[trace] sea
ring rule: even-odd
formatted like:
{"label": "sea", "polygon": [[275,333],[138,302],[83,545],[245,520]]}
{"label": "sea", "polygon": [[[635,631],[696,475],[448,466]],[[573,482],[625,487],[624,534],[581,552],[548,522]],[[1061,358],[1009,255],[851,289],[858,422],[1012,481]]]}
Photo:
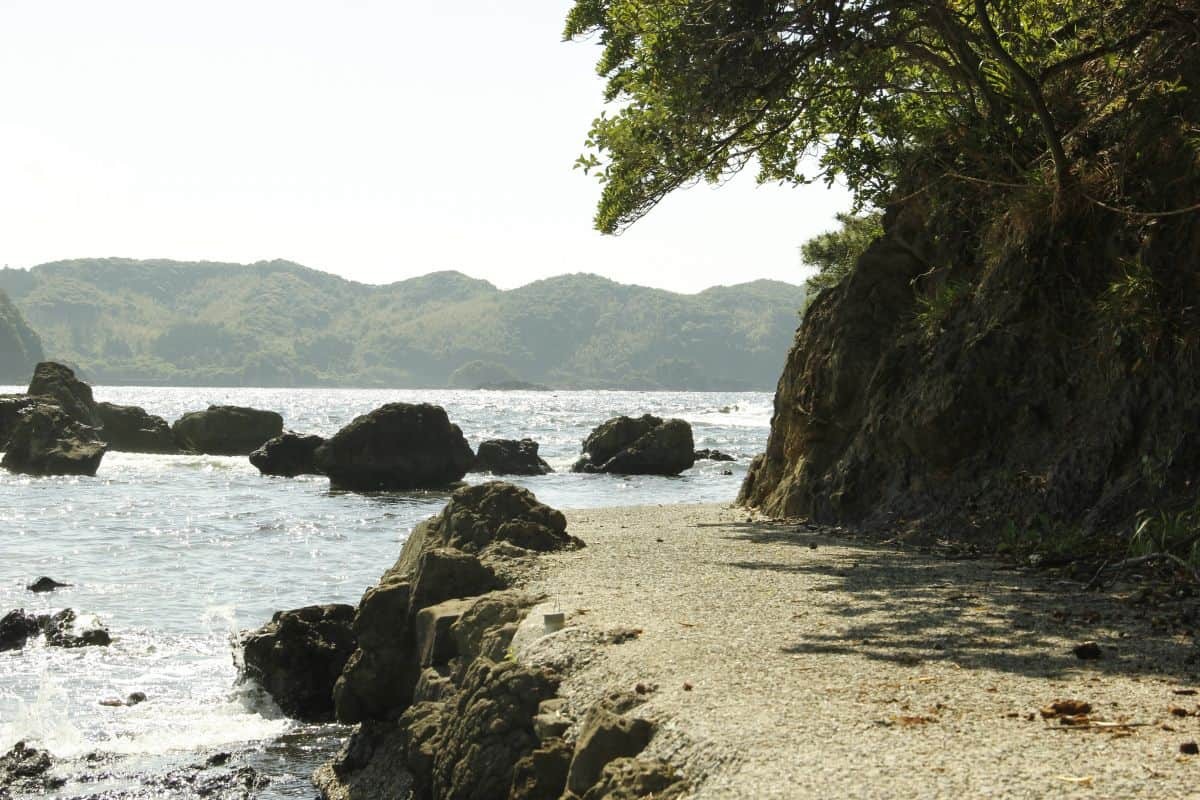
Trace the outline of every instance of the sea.
{"label": "sea", "polygon": [[[263,798],[314,798],[311,771],[335,753],[349,730],[341,726],[304,724],[284,718],[256,687],[238,682],[237,633],[266,623],[275,611],[320,603],[356,603],[394,559],[415,524],[437,513],[449,497],[444,492],[359,494],[333,491],[322,477],[287,479],[261,476],[245,457],[175,456],[108,453],[95,477],[32,478],[0,471],[0,615],[16,607],[41,614],[67,607],[100,620],[114,637],[111,646],[61,649],[32,640],[25,649],[0,653],[0,755],[19,741],[48,750],[56,760],[55,773],[67,782],[42,797],[115,798],[197,793],[196,770],[211,758],[253,768],[261,780],[249,794]],[[771,393],[401,391],[397,390],[114,387],[94,387],[96,400],[139,406],[170,421],[214,403],[277,410],[291,431],[331,435],[354,418],[388,402],[430,402],[443,406],[474,447],[485,438],[534,438],[555,474],[511,479],[557,509],[734,501],[751,458],[765,449],[773,400]],[[736,457],[734,462],[702,461],[679,477],[624,477],[569,473],[585,435],[610,416],[644,414],[682,418],[692,424],[697,448],[715,448]],[[25,586],[43,575],[71,585],[52,593],[32,594]],[[100,702],[142,692],[148,700],[125,708]],[[489,475],[470,474],[467,482],[491,480]]]}

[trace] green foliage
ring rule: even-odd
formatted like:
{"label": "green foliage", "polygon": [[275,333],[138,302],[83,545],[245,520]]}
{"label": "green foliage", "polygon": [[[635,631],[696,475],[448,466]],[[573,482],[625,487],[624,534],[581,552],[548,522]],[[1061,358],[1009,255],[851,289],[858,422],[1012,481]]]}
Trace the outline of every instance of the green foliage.
{"label": "green foliage", "polygon": [[[860,203],[884,207],[899,194],[925,190],[947,176],[964,174],[996,187],[1045,181],[1060,186],[1089,147],[1083,136],[1121,100],[1169,96],[1173,89],[1147,80],[1144,44],[1195,24],[1178,0],[855,0],[726,3],[713,0],[577,0],[566,21],[566,39],[597,38],[602,48],[598,64],[612,109],[594,120],[579,167],[598,176],[603,186],[595,221],[601,232],[617,232],[649,211],[671,191],[699,180],[718,182],[752,164],[757,166],[759,180],[788,183],[843,179]],[[1177,58],[1171,48],[1157,48],[1164,58]]]}
{"label": "green foliage", "polygon": [[1162,336],[1164,321],[1160,286],[1148,265],[1140,259],[1127,259],[1122,262],[1122,272],[1109,286],[1097,302],[1097,311],[1109,322],[1115,345],[1128,344],[1141,349],[1143,353],[1152,352]]}
{"label": "green foliage", "polygon": [[1129,543],[1129,550],[1131,557],[1161,553],[1170,554],[1195,567],[1200,567],[1200,502],[1188,508],[1176,511],[1157,509],[1139,511],[1136,517],[1134,531]]}
{"label": "green foliage", "polygon": [[41,340],[27,323],[24,318],[5,292],[0,289],[0,383],[9,383],[18,384],[27,382],[36,363],[44,359]]}
{"label": "green foliage", "polygon": [[1029,523],[1023,526],[1011,521],[1002,530],[997,547],[997,553],[1025,560],[1031,558],[1038,561],[1070,559],[1075,557],[1111,554],[1119,551],[1118,543],[1111,537],[1098,537],[1094,534],[1085,533],[1080,526],[1051,519],[1043,514],[1039,514]]}
{"label": "green foliage", "polygon": [[455,378],[467,386],[518,380],[553,386],[586,388],[769,389],[775,382],[795,329],[795,312],[803,304],[803,288],[766,280],[687,295],[623,285],[592,275],[562,276],[507,291],[454,272],[436,273],[384,286],[366,286],[282,261],[249,265],[86,259],[42,265],[30,271],[0,270],[0,288],[10,288],[45,341],[49,355],[77,364],[97,382],[230,385],[329,385],[444,387],[461,366],[486,364],[496,374],[486,379]]}
{"label": "green foliage", "polygon": [[914,320],[918,328],[926,338],[934,338],[942,329],[945,323],[956,308],[967,296],[969,288],[965,282],[951,281],[938,285],[931,290],[917,297]]}
{"label": "green foliage", "polygon": [[805,242],[801,249],[802,258],[807,265],[816,267],[818,272],[806,282],[810,302],[821,290],[837,285],[850,273],[858,259],[871,243],[883,234],[882,213],[873,212],[859,215],[843,213],[835,215],[840,228],[823,233]]}

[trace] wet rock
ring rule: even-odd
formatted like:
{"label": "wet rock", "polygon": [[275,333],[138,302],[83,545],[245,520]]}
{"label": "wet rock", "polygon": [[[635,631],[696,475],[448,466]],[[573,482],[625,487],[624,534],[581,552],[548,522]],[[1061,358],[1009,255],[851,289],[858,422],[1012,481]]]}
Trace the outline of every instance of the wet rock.
{"label": "wet rock", "polygon": [[309,721],[324,721],[332,718],[334,710],[333,688],[356,645],[352,625],[356,608],[343,604],[313,606],[276,613],[268,624],[243,638],[244,676],[258,682],[288,716]]}
{"label": "wet rock", "polygon": [[108,646],[112,641],[108,630],[94,617],[80,619],[72,609],[65,609],[45,619],[39,617],[39,623],[44,632],[47,646],[67,648],[77,648],[91,646]]}
{"label": "wet rock", "polygon": [[145,693],[141,692],[133,692],[124,699],[114,698],[107,698],[99,701],[99,705],[109,707],[125,707],[134,706],[146,701],[147,697]]}
{"label": "wet rock", "polygon": [[598,705],[592,708],[585,719],[577,741],[569,772],[567,788],[576,795],[583,796],[600,778],[603,768],[615,759],[636,756],[643,751],[654,734],[654,727],[648,720],[623,716]]}
{"label": "wet rock", "polygon": [[720,462],[731,462],[736,461],[735,457],[715,449],[703,449],[695,451],[694,455],[695,461],[708,460]]}
{"label": "wet rock", "polygon": [[583,455],[571,469],[575,472],[627,474],[676,475],[694,465],[695,459],[694,443],[690,425],[683,420],[673,419],[664,420],[648,414],[639,418],[621,417],[610,419],[594,430],[583,442]]}
{"label": "wet rock", "polygon": [[103,422],[94,399],[90,386],[78,379],[71,368],[55,362],[42,362],[37,365],[27,391],[29,395],[53,398],[54,402],[70,417],[83,425],[98,429],[103,427]]}
{"label": "wet rock", "polygon": [[46,576],[42,576],[26,587],[28,591],[35,593],[44,593],[53,591],[59,588],[65,588],[70,586],[70,584],[60,582]]}
{"label": "wet rock", "polygon": [[172,432],[177,445],[182,449],[192,452],[215,455],[248,455],[268,441],[280,435],[283,430],[283,418],[276,412],[236,406],[210,406],[207,410],[187,413],[173,424]]}
{"label": "wet rock", "polygon": [[497,475],[538,475],[552,473],[553,469],[538,454],[539,446],[537,442],[527,438],[520,440],[493,439],[482,441],[479,445],[472,472],[487,472]]}
{"label": "wet rock", "polygon": [[7,448],[0,465],[12,472],[34,475],[81,475],[94,476],[107,449],[106,443],[101,440],[96,429],[79,423],[56,405],[45,402],[39,402],[22,410],[13,428]]}
{"label": "wet rock", "polygon": [[102,436],[113,451],[166,454],[175,453],[179,451],[170,427],[163,418],[150,414],[140,407],[118,405],[101,401],[96,407],[98,415],[103,427]]}
{"label": "wet rock", "polygon": [[301,475],[321,474],[315,462],[316,451],[325,441],[322,437],[314,435],[302,435],[291,432],[287,432],[268,441],[249,455],[249,460],[262,474],[285,477],[295,477]]}
{"label": "wet rock", "polygon": [[329,476],[332,487],[356,491],[408,491],[448,487],[462,479],[474,461],[474,455],[458,426],[451,423],[442,407],[429,404],[394,403],[382,407],[355,419],[319,448],[316,455],[316,465]]}
{"label": "wet rock", "polygon": [[0,652],[23,648],[29,638],[38,635],[41,629],[38,618],[34,615],[26,614],[23,609],[16,609],[5,614],[0,620]]}
{"label": "wet rock", "polygon": [[686,783],[665,761],[622,757],[614,760],[605,765],[596,783],[582,796],[582,800],[634,800],[638,798],[653,798],[657,800],[668,800],[686,795]]}
{"label": "wet rock", "polygon": [[19,796],[26,794],[39,794],[61,786],[63,781],[47,775],[53,766],[52,758],[47,751],[28,746],[24,741],[19,741],[4,755],[0,757],[0,789],[9,789],[17,792]]}
{"label": "wet rock", "polygon": [[559,800],[565,788],[573,750],[561,738],[553,738],[543,742],[541,746],[519,760],[514,767],[513,781],[508,797],[512,800]]}
{"label": "wet rock", "polygon": [[231,754],[227,752],[218,752],[208,757],[205,762],[205,767],[217,767],[225,765],[231,759]]}

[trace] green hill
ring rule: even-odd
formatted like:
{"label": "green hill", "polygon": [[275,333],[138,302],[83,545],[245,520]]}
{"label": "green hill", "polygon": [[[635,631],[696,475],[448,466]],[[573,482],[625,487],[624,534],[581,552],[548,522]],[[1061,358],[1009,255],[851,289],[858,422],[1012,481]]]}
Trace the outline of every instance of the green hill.
{"label": "green hill", "polygon": [[80,259],[46,264],[27,270],[0,269],[0,289],[7,291],[41,335],[48,356],[75,364],[96,382],[202,385],[343,385],[441,388],[460,367],[472,366],[462,374],[492,374],[551,386],[583,388],[772,389],[793,336],[805,290],[787,283],[761,281],[686,295],[622,284],[589,274],[555,277],[508,291],[455,272],[439,272],[383,286],[360,284],[281,260],[250,265],[118,259]]}
{"label": "green hill", "polygon": [[43,360],[43,351],[40,339],[29,326],[19,311],[4,291],[0,289],[0,383],[11,384],[20,384],[27,383],[37,362]]}

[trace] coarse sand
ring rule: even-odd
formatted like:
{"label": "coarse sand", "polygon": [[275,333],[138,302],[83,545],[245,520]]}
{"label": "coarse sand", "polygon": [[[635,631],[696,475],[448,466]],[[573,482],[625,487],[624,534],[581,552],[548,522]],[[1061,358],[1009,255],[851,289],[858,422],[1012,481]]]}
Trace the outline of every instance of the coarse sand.
{"label": "coarse sand", "polygon": [[[568,513],[569,531],[586,542],[586,549],[542,557],[529,588],[547,595],[512,645],[516,659],[555,668],[565,677],[560,693],[576,721],[597,700],[613,691],[633,692],[645,701],[629,713],[656,721],[657,732],[644,756],[665,758],[689,779],[696,798],[1103,797],[1200,797],[1200,758],[1180,753],[1181,745],[1200,739],[1197,651],[1188,629],[1196,601],[1162,603],[1129,591],[1084,592],[1080,584],[986,560],[956,560],[808,525],[755,520],[744,510],[712,505],[589,509]],[[1042,711],[1058,699],[1090,703],[1084,713],[1044,717]],[[559,608],[568,614],[564,630],[544,635],[541,613]],[[1080,660],[1072,648],[1090,640],[1100,645],[1101,659]]]}

